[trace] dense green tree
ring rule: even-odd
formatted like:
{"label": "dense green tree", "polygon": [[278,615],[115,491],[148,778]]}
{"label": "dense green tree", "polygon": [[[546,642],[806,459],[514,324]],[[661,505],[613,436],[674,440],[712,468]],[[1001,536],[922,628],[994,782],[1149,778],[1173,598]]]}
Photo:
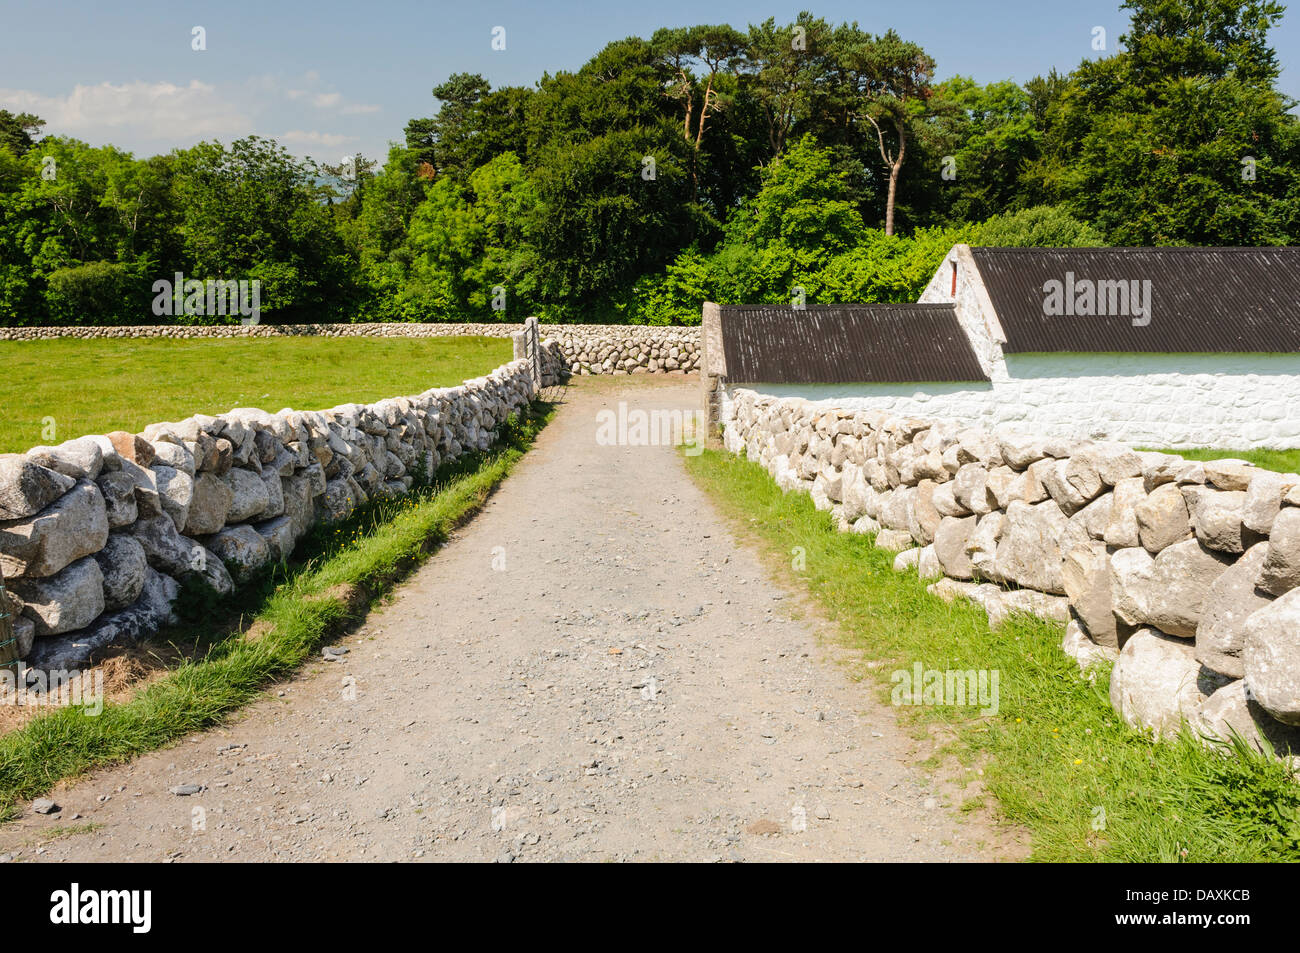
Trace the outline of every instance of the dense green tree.
{"label": "dense green tree", "polygon": [[1081,65],[1066,83],[1054,88],[1045,101],[1042,158],[1025,174],[1031,186],[1099,227],[1117,244],[1244,244],[1289,242],[1296,233],[1300,194],[1297,166],[1300,133],[1288,101],[1275,90],[1276,57],[1267,44],[1268,30],[1281,18],[1281,6],[1265,0],[1243,3],[1226,0],[1128,0],[1134,19],[1122,53]]}
{"label": "dense green tree", "polygon": [[21,157],[31,150],[35,144],[35,137],[45,125],[45,121],[30,113],[21,113],[15,114],[5,109],[0,109],[0,148],[6,148],[16,156]]}

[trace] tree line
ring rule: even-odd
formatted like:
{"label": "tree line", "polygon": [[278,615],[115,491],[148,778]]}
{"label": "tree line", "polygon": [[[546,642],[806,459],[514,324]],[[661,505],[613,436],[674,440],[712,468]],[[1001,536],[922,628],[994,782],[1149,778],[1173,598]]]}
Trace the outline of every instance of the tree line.
{"label": "tree line", "polygon": [[698,321],[700,302],[914,300],[953,241],[1017,245],[1292,244],[1297,234],[1298,125],[1277,85],[1280,65],[1267,37],[1284,12],[1274,0],[1126,0],[1131,20],[1120,49],[1026,83],[935,79],[935,61],[915,42],[802,13],[793,22],[668,28],[610,43],[578,70],[544,75],[533,85],[493,88],[481,75],[455,74],[433,89],[437,113],[410,121],[381,166],[358,155],[332,166],[294,157],[273,141],[254,136],[138,159],[118,149],[41,133],[40,117],[0,110],[0,321],[6,324],[211,321],[204,315],[152,316],[152,282],[179,272],[192,279],[260,280],[264,321],[514,321],[535,313],[547,320],[670,323]]}

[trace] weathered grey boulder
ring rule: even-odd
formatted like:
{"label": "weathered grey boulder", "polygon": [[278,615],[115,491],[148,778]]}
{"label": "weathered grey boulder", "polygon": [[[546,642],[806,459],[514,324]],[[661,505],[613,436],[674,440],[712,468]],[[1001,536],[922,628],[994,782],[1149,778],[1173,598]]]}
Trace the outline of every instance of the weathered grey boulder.
{"label": "weathered grey boulder", "polygon": [[879,518],[880,522],[889,529],[910,531],[909,527],[915,525],[915,519],[911,511],[916,491],[914,487],[899,487],[891,492],[882,502]]}
{"label": "weathered grey boulder", "polygon": [[978,573],[982,579],[997,582],[1005,581],[996,573],[995,564],[997,544],[1005,527],[1006,519],[1004,512],[996,510],[979,518],[975,529],[968,542],[967,551],[973,573]]}
{"label": "weathered grey boulder", "polygon": [[912,546],[911,547],[900,551],[896,555],[892,565],[895,572],[903,572],[909,569],[917,568],[923,547]]}
{"label": "weathered grey boulder", "polygon": [[1040,438],[1009,431],[1002,431],[997,434],[999,449],[1005,464],[1017,470],[1024,470],[1033,463],[1047,456],[1044,441]]}
{"label": "weathered grey boulder", "polygon": [[1087,447],[1070,459],[1080,461],[1079,465],[1094,468],[1104,484],[1114,487],[1124,479],[1141,479],[1144,465],[1139,454],[1126,445],[1112,442],[1102,442]]}
{"label": "weathered grey boulder", "polygon": [[102,574],[94,558],[85,557],[67,566],[55,575],[47,577],[14,579],[9,583],[13,590],[24,602],[23,614],[33,622],[37,636],[50,636],[79,629],[89,624],[103,612],[105,606]]}
{"label": "weathered grey boulder", "polygon": [[262,517],[270,504],[270,499],[267,487],[260,474],[238,467],[232,467],[223,478],[232,492],[232,500],[227,519],[228,523],[239,523]]}
{"label": "weathered grey boulder", "polygon": [[142,592],[146,576],[147,561],[144,549],[133,536],[123,533],[112,533],[104,547],[92,557],[98,565],[102,575],[104,602],[104,611],[112,612],[125,608],[135,602]]}
{"label": "weathered grey boulder", "polygon": [[1118,548],[1136,547],[1141,545],[1139,526],[1136,515],[1136,508],[1146,497],[1143,481],[1141,477],[1121,479],[1116,483],[1110,495],[1111,499],[1110,519],[1103,534],[1103,539],[1108,545]]}
{"label": "weathered grey boulder", "polygon": [[217,532],[226,525],[234,498],[234,494],[227,482],[213,473],[204,471],[199,473],[195,479],[192,497],[184,530],[187,535],[200,536]]}
{"label": "weathered grey boulder", "polygon": [[169,467],[183,473],[192,478],[196,471],[194,456],[183,444],[163,441],[154,443],[156,454],[152,466],[155,470],[160,465]]}
{"label": "weathered grey boulder", "polygon": [[157,488],[157,474],[150,468],[141,466],[129,460],[123,459],[120,463],[120,471],[130,476],[133,481],[137,518],[150,518],[165,513]]}
{"label": "weathered grey boulder", "polygon": [[1066,471],[1069,466],[1069,460],[1057,459],[1051,461],[1050,465],[1035,466],[1035,472],[1050,496],[1067,516],[1073,514],[1092,501],[1101,490],[1102,486],[1100,479],[1094,471],[1090,471],[1094,478],[1085,485],[1091,492],[1086,494],[1073,484],[1067,477]]}
{"label": "weathered grey boulder", "polygon": [[6,576],[47,577],[55,575],[73,562],[97,551],[106,543],[109,531],[108,520],[103,498],[96,484],[89,481],[78,481],[74,486],[35,516],[20,520],[0,521],[0,568]]}
{"label": "weathered grey boulder", "polygon": [[1141,628],[1129,638],[1120,652],[1111,673],[1110,698],[1112,706],[1129,726],[1141,729],[1151,729],[1158,737],[1176,734],[1184,722],[1194,719],[1201,705],[1222,683],[1205,673],[1196,659],[1191,645],[1148,628]]}
{"label": "weathered grey boulder", "polygon": [[1028,615],[1050,622],[1065,624],[1069,619],[1069,603],[1067,598],[1027,589],[1001,590],[994,586],[980,587],[981,602],[987,613],[990,627],[997,629],[1016,614]]}
{"label": "weathered grey boulder", "polygon": [[[282,478],[282,493],[284,501],[284,513],[290,520],[293,528],[295,539],[300,539],[316,520],[315,499],[323,497],[327,487],[323,469],[318,463],[315,467],[315,473],[308,471],[286,478]],[[320,490],[316,493],[314,483],[319,475]]]}
{"label": "weathered grey boulder", "polygon": [[931,502],[937,512],[944,517],[957,517],[969,515],[970,511],[963,505],[956,500],[953,490],[954,484],[950,481],[938,485],[933,493]]}
{"label": "weathered grey boulder", "polygon": [[946,515],[935,532],[934,550],[943,573],[956,579],[972,579],[973,569],[967,547],[971,537],[976,530],[978,521],[976,515],[961,517]]}
{"label": "weathered grey boulder", "polygon": [[1221,490],[1247,490],[1250,482],[1260,471],[1251,464],[1242,460],[1224,459],[1205,462],[1203,466],[1207,482]]}
{"label": "weathered grey boulder", "polygon": [[1113,493],[1105,493],[1081,508],[1068,518],[1066,529],[1060,541],[1060,550],[1064,553],[1078,546],[1082,546],[1094,541],[1102,541],[1111,519],[1113,504]]}
{"label": "weathered grey boulder", "polygon": [[1219,491],[1208,490],[1197,494],[1189,516],[1197,539],[1208,548],[1229,553],[1243,553],[1247,545],[1257,540],[1255,534],[1244,526],[1243,522],[1246,493],[1242,491]]}
{"label": "weathered grey boulder", "polygon": [[1129,625],[1154,627],[1167,634],[1189,639],[1194,638],[1205,600],[1213,584],[1230,565],[1226,556],[1203,548],[1195,538],[1168,546],[1154,558],[1143,548],[1120,549],[1111,556],[1112,597],[1116,616]]}
{"label": "weathered grey boulder", "polygon": [[1093,541],[1072,549],[1066,553],[1062,567],[1063,586],[1076,615],[1090,639],[1098,644],[1118,649],[1118,634],[1113,607],[1109,557],[1105,543]]}
{"label": "weathered grey boulder", "polygon": [[1088,673],[1099,666],[1113,662],[1118,658],[1119,648],[1109,645],[1103,645],[1093,641],[1075,619],[1071,619],[1066,625],[1061,646],[1066,655],[1075,660],[1081,672]]}
{"label": "weathered grey boulder", "polygon": [[138,511],[135,494],[135,481],[130,474],[119,470],[102,473],[96,482],[104,501],[107,519],[110,529],[118,529],[134,523],[138,517]]}
{"label": "weathered grey boulder", "polygon": [[1058,541],[1066,527],[1066,518],[1057,504],[1050,500],[1033,506],[1019,501],[1012,502],[1006,514],[1006,522],[996,551],[994,570],[1000,578],[1027,587],[1049,593],[1064,594],[1061,572],[1062,559]]}
{"label": "weathered grey boulder", "polygon": [[267,544],[270,561],[277,562],[287,559],[292,553],[296,540],[293,523],[289,516],[283,515],[257,524],[253,527],[263,538]]}
{"label": "weathered grey boulder", "polygon": [[877,548],[888,551],[897,552],[914,547],[914,541],[910,532],[886,528],[880,531],[876,536],[874,544]]}
{"label": "weathered grey boulder", "polygon": [[35,515],[60,498],[76,485],[76,479],[39,464],[21,454],[2,454],[0,458],[0,521],[18,520]]}
{"label": "weathered grey boulder", "polygon": [[198,568],[202,558],[202,547],[194,540],[179,534],[172,519],[165,514],[138,520],[128,530],[143,547],[149,565],[159,571],[178,578]]}
{"label": "weathered grey boulder", "polygon": [[1139,538],[1143,547],[1152,554],[1158,553],[1168,546],[1185,539],[1191,532],[1190,516],[1182,491],[1177,484],[1169,483],[1158,486],[1136,505],[1134,510],[1138,523]]}
{"label": "weathered grey boulder", "polygon": [[1289,725],[1300,725],[1300,590],[1292,590],[1251,614],[1246,621],[1245,641],[1242,656],[1246,684],[1252,695],[1271,716]]}
{"label": "weathered grey boulder", "polygon": [[38,639],[28,658],[28,663],[32,668],[74,670],[84,669],[100,659],[111,649],[131,644],[174,620],[171,607],[179,592],[179,584],[170,577],[149,569],[141,596],[128,608],[100,616],[91,626],[66,636]]}
{"label": "weathered grey boulder", "polygon": [[220,595],[225,595],[233,591],[236,584],[220,558],[210,550],[196,542],[191,556],[190,569]]}
{"label": "weathered grey boulder", "polygon": [[933,542],[934,536],[942,517],[933,504],[933,495],[938,486],[933,480],[923,479],[916,487],[910,514],[914,520],[908,528],[919,543],[927,545]]}
{"label": "weathered grey boulder", "polygon": [[1300,585],[1300,508],[1285,507],[1277,515],[1270,530],[1267,554],[1257,585],[1271,594],[1281,595]]}
{"label": "weathered grey boulder", "polygon": [[70,477],[75,480],[84,479],[95,480],[103,469],[103,452],[99,443],[92,438],[82,437],[52,447],[40,446],[28,450],[26,455],[31,461]]}
{"label": "weathered grey boulder", "polygon": [[[1023,475],[1005,466],[998,466],[988,471],[985,481],[985,491],[992,499],[994,509],[1004,509],[1010,503],[1013,498],[1024,499],[1023,495],[1013,497],[1013,490]],[[950,515],[965,515],[959,513]]]}
{"label": "weathered grey boulder", "polygon": [[944,574],[943,569],[937,558],[933,544],[921,548],[917,560],[917,568],[919,577],[923,580],[941,578]]}
{"label": "weathered grey boulder", "polygon": [[152,468],[161,504],[165,514],[171,518],[178,531],[183,531],[187,523],[189,510],[193,499],[194,479],[184,472],[165,465],[155,464]]}
{"label": "weathered grey boulder", "polygon": [[1276,754],[1282,757],[1300,755],[1300,728],[1284,724],[1271,717],[1249,694],[1244,680],[1236,680],[1220,688],[1201,704],[1191,725],[1197,734],[1209,741],[1220,743],[1230,742],[1234,734],[1258,750],[1263,752],[1265,739]]}
{"label": "weathered grey boulder", "polygon": [[996,498],[987,489],[988,471],[980,463],[967,463],[959,469],[952,482],[952,493],[956,502],[968,512],[980,515],[990,512],[996,505]]}
{"label": "weathered grey boulder", "polygon": [[1300,484],[1300,475],[1276,473],[1262,469],[1251,481],[1246,493],[1242,517],[1243,524],[1253,532],[1266,535],[1270,532],[1274,520],[1280,510],[1283,499],[1287,492]]}
{"label": "weathered grey boulder", "polygon": [[849,531],[855,534],[868,535],[879,533],[882,528],[879,522],[872,517],[864,514],[852,523]]}
{"label": "weathered grey boulder", "polygon": [[266,540],[251,526],[244,524],[227,528],[207,539],[207,547],[224,562],[237,582],[245,579],[253,572],[268,562],[272,556]]}
{"label": "weathered grey boulder", "polygon": [[271,519],[284,514],[285,508],[282,485],[282,479],[276,470],[268,468],[260,474],[267,491],[268,502],[261,515],[263,519]]}
{"label": "weathered grey boulder", "polygon": [[1245,642],[1247,618],[1271,601],[1271,596],[1257,589],[1255,584],[1267,553],[1267,543],[1257,543],[1215,580],[1206,596],[1200,621],[1196,629],[1195,644],[1196,658],[1208,668],[1234,678],[1243,678],[1244,664],[1241,657]]}
{"label": "weathered grey boulder", "polygon": [[861,467],[853,464],[848,464],[843,468],[842,487],[843,516],[851,523],[866,513],[866,494],[869,488]]}
{"label": "weathered grey boulder", "polygon": [[36,632],[35,623],[26,616],[15,614],[11,620],[13,628],[13,637],[15,638],[18,658],[25,659],[30,656],[36,641]]}

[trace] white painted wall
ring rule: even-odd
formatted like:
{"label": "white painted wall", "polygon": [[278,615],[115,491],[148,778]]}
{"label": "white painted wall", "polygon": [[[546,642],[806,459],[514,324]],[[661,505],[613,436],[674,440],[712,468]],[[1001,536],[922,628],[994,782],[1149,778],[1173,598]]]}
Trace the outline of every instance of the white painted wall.
{"label": "white painted wall", "polygon": [[1006,354],[992,384],[936,383],[900,384],[734,384],[772,396],[801,398],[847,409],[880,409],[910,416],[953,418],[992,427],[1002,424],[1022,425],[1062,436],[1112,439],[1139,446],[1175,449],[1202,447],[1237,449],[1261,447],[1300,448],[1300,354]]}
{"label": "white painted wall", "polygon": [[[797,397],[848,409],[880,409],[910,416],[960,419],[990,427],[1011,424],[1068,437],[1118,440],[1132,445],[1176,449],[1203,447],[1230,449],[1300,447],[1300,354],[1205,354],[1071,353],[1004,354],[1005,337],[968,246],[960,243],[951,250],[918,300],[922,303],[954,303],[960,323],[991,383],[951,383],[806,385],[733,382],[728,383],[778,397]],[[952,262],[957,264],[957,292],[952,292]],[[724,395],[723,420],[727,416],[729,396]]]}

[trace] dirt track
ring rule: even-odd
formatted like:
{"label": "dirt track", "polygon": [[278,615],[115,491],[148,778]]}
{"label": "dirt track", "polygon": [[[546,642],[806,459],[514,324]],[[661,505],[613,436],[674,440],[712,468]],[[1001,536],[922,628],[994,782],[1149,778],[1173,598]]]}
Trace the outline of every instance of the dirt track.
{"label": "dirt track", "polygon": [[[582,380],[536,446],[480,514],[341,645],[350,651],[338,662],[315,662],[222,728],[55,791],[59,816],[29,816],[0,830],[0,850],[23,860],[154,861],[175,860],[978,860],[977,829],[959,824],[905,759],[910,746],[889,710],[848,679],[796,599],[729,530],[669,447],[599,447],[595,412],[625,399],[631,408],[698,407],[697,382]],[[96,829],[51,838],[51,828],[92,824]],[[183,783],[204,786],[194,797],[168,793]]]}

